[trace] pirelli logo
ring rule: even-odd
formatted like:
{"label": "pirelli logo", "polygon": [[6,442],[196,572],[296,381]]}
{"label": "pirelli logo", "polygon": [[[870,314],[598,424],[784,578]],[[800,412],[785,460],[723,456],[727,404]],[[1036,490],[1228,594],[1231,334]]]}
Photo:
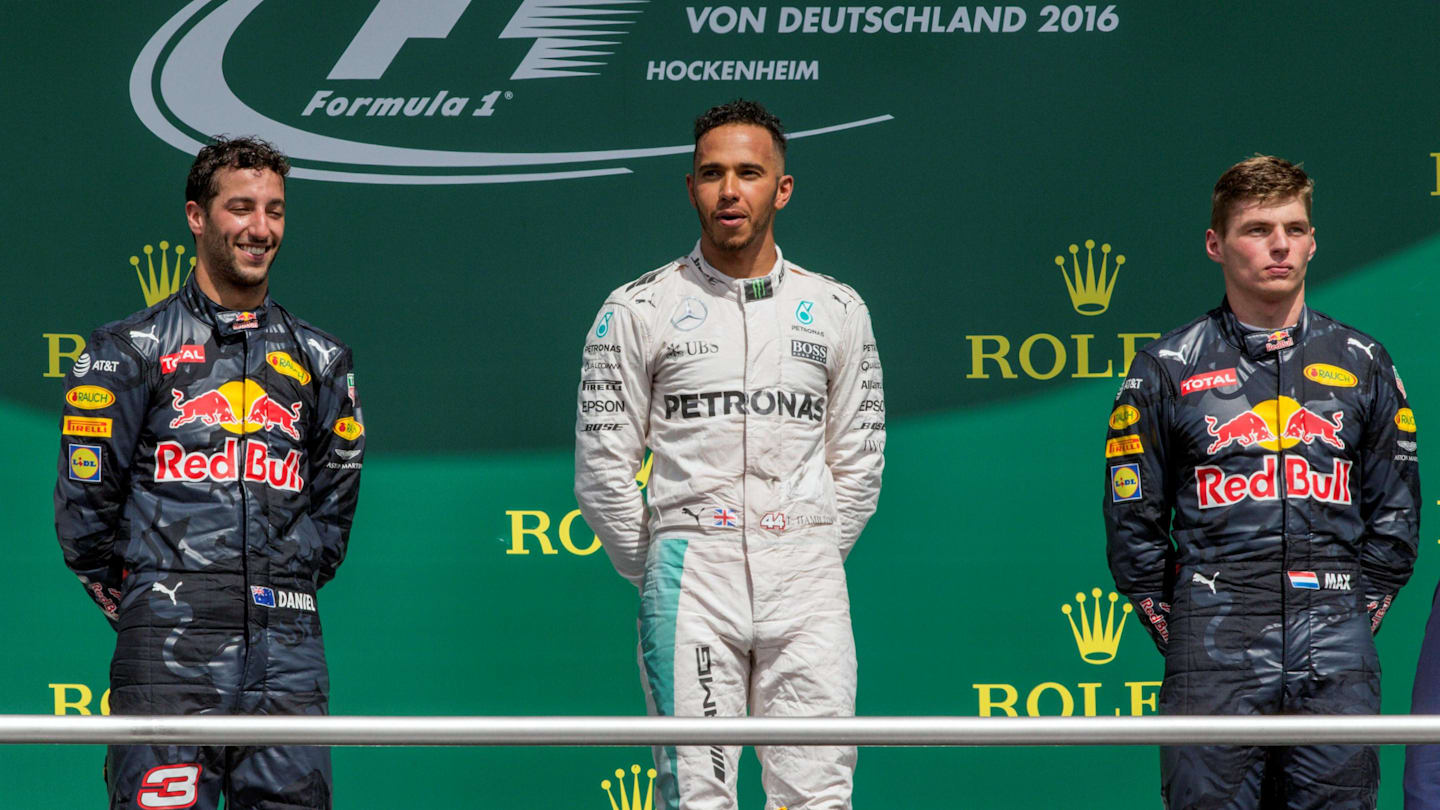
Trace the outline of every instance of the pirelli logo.
{"label": "pirelli logo", "polygon": [[107,438],[112,437],[112,418],[66,416],[63,421],[62,434],[67,435]]}
{"label": "pirelli logo", "polygon": [[824,345],[802,340],[792,340],[791,352],[793,357],[803,359],[823,365],[827,362],[828,354],[828,347]]}

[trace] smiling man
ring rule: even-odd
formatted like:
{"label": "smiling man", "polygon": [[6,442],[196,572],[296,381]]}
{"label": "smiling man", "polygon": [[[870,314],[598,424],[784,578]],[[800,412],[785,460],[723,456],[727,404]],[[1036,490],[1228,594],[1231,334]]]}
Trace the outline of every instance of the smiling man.
{"label": "smiling man", "polygon": [[[1227,169],[1215,186],[1205,252],[1222,267],[1226,296],[1219,307],[1142,349],[1135,357],[1108,422],[1104,505],[1110,566],[1119,589],[1132,600],[1167,664],[1159,708],[1165,714],[1371,714],[1380,710],[1380,668],[1372,636],[1409,576],[1416,556],[1420,497],[1415,422],[1395,367],[1377,340],[1305,306],[1305,271],[1317,248],[1311,218],[1313,183],[1298,165],[1262,155]],[[1379,776],[1374,746],[1312,745],[1287,747],[1173,746],[1161,747],[1161,791],[1168,808],[1374,808]]]}
{"label": "smiling man", "polygon": [[[596,532],[618,572],[640,589],[640,664],[650,713],[677,716],[810,716],[848,716],[854,714],[856,664],[843,562],[876,507],[883,465],[885,411],[880,364],[867,307],[853,289],[784,260],[773,236],[774,216],[789,203],[795,180],[784,172],[786,143],[778,120],[757,103],[738,101],[709,110],[695,122],[696,147],[686,185],[700,222],[701,237],[692,252],[613,291],[601,309],[584,345],[576,434],[576,494],[587,522]],[[759,749],[768,809],[850,808],[855,749],[847,747],[771,747]],[[735,808],[737,746],[656,748],[661,807]],[[645,498],[635,483],[648,447],[654,459]]]}
{"label": "smiling man", "polygon": [[[68,376],[55,507],[57,532],[67,563],[118,632],[110,679],[112,711],[117,714],[326,714],[329,684],[315,592],[334,575],[345,554],[358,491],[364,441],[348,348],[290,313],[267,297],[269,272],[285,232],[287,159],[263,140],[218,140],[200,150],[187,180],[185,214],[197,245],[194,273],[178,293],[146,310],[96,330]],[[109,748],[106,771],[111,808],[216,808],[223,792],[226,808],[331,808],[329,749],[306,747],[216,747],[116,745]]]}

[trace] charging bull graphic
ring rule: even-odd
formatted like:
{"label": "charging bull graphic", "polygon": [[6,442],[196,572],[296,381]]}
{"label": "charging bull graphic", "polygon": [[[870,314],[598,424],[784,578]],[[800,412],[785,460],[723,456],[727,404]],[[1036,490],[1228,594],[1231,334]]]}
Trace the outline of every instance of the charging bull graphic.
{"label": "charging bull graphic", "polygon": [[[168,423],[171,428],[176,428],[198,421],[207,426],[220,426],[237,433],[246,433],[277,428],[297,441],[300,437],[298,422],[303,403],[297,401],[288,408],[272,398],[251,381],[244,383],[232,382],[197,395],[187,400],[181,391],[172,388],[172,407],[178,415]],[[244,405],[248,398],[250,402],[248,409]]]}

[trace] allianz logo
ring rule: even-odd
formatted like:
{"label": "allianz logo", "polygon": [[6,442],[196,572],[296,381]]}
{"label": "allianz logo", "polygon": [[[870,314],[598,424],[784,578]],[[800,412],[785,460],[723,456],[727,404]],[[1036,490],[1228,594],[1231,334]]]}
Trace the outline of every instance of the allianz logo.
{"label": "allianz logo", "polygon": [[[334,59],[328,74],[311,76],[314,88],[283,122],[263,113],[241,96],[250,89],[229,84],[222,65],[231,40],[266,0],[192,0],[160,27],[143,47],[130,76],[131,104],[142,123],[164,142],[191,155],[204,146],[192,133],[240,132],[256,134],[279,145],[292,160],[292,178],[352,183],[430,185],[548,181],[633,173],[621,163],[691,152],[692,143],[535,152],[533,136],[542,135],[568,100],[546,90],[556,82],[604,74],[642,19],[663,20],[668,8],[625,0],[585,0],[583,13],[557,16],[554,0],[521,0],[504,24],[491,29],[495,40],[531,40],[531,46],[509,72],[486,78],[483,64],[466,75],[481,75],[479,87],[432,87],[420,92],[394,93],[395,78],[414,79],[393,69],[403,49],[421,47],[469,60],[508,51],[509,45],[489,49],[451,34],[459,30],[472,39],[485,26],[475,21],[456,27],[466,15],[496,14],[496,5],[460,0],[379,0]],[[384,143],[325,133],[364,127],[368,133],[389,122],[409,121],[424,134],[415,137],[455,138],[456,126],[467,125],[465,143],[482,143],[496,137],[485,121],[540,113],[524,137],[511,136],[517,150],[462,150],[393,145],[393,132]],[[792,139],[833,133],[890,120],[890,115],[877,115],[790,133]],[[597,95],[628,93],[647,84],[643,69],[596,88]],[[292,16],[314,13],[301,3],[277,12]],[[597,127],[596,145],[613,143],[614,136]],[[283,76],[283,85],[305,84],[304,75]],[[271,13],[250,26],[273,25]],[[322,24],[353,25],[327,19]]]}

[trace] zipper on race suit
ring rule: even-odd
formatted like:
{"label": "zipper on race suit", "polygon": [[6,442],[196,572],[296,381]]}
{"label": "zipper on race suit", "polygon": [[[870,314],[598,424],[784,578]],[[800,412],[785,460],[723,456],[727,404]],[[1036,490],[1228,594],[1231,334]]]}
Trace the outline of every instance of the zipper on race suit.
{"label": "zipper on race suit", "polygon": [[1275,352],[1276,390],[1275,424],[1276,430],[1276,444],[1278,456],[1276,490],[1279,496],[1279,505],[1281,509],[1281,528],[1282,562],[1279,574],[1280,584],[1281,665],[1279,702],[1282,713],[1286,706],[1286,681],[1290,669],[1288,639],[1288,581],[1289,561],[1288,506],[1288,484],[1285,473],[1285,447],[1283,441],[1283,429],[1280,425],[1280,405],[1283,388],[1284,348]]}
{"label": "zipper on race suit", "polygon": [[248,490],[244,473],[244,461],[248,456],[248,416],[251,406],[247,399],[249,375],[248,354],[249,333],[245,331],[242,335],[242,367],[241,384],[242,414],[240,449],[241,470],[237,478],[240,490],[240,528],[242,575],[244,583],[242,597],[244,624],[242,629],[244,648],[242,659],[241,682],[237,691],[237,703],[243,703],[247,680],[251,649],[250,637],[252,608],[254,600],[250,582],[248,536]]}

